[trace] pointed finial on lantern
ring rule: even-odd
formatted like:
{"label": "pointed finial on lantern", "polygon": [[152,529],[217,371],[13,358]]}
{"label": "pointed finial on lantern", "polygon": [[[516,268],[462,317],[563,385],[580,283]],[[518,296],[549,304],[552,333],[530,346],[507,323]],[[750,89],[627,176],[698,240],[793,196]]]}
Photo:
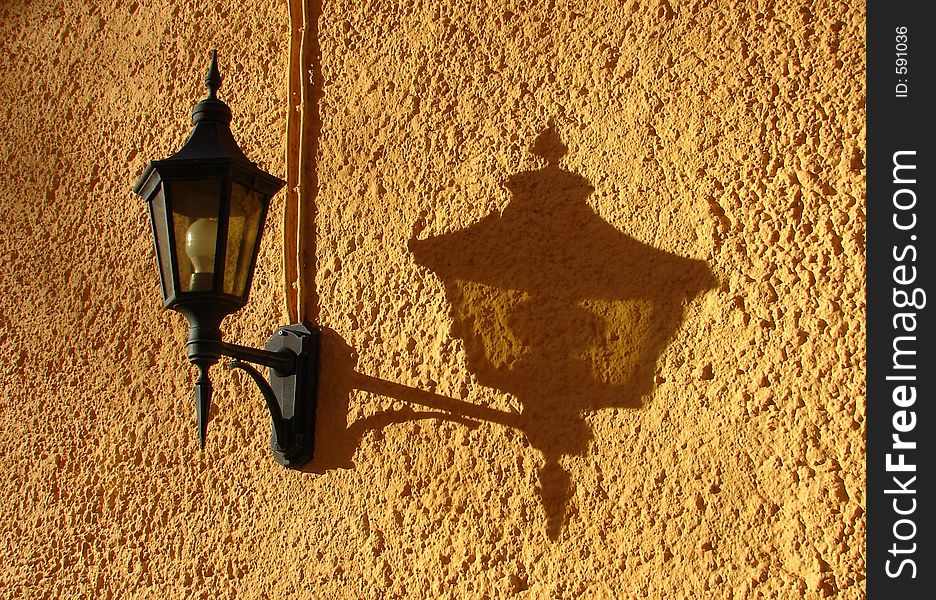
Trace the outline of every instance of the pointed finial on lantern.
{"label": "pointed finial on lantern", "polygon": [[217,100],[217,90],[221,87],[222,81],[217,61],[217,50],[212,50],[210,65],[205,80],[205,84],[209,90],[209,94],[208,99],[213,100]]}
{"label": "pointed finial on lantern", "polygon": [[[221,122],[227,124],[231,122],[231,112],[229,107],[217,97],[217,92],[222,84],[222,78],[218,67],[217,50],[212,50],[210,64],[204,80],[205,84],[209,91],[208,97],[196,104],[192,110],[192,121],[193,125],[202,121],[215,122]],[[230,150],[236,153],[242,153],[231,136],[228,146]]]}

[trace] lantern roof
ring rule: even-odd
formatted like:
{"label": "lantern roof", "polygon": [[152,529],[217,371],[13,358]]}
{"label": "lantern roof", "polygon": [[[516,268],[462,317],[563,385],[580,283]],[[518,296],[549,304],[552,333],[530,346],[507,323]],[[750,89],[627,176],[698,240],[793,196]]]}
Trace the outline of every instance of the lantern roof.
{"label": "lantern roof", "polygon": [[203,172],[206,167],[234,167],[265,192],[272,194],[284,185],[284,181],[262,170],[244,154],[230,130],[232,115],[229,106],[216,96],[222,82],[217,60],[217,51],[213,50],[209,67],[205,79],[205,84],[209,91],[208,96],[193,107],[191,113],[193,129],[180,150],[164,160],[150,161],[132,190],[146,199],[160,178],[151,176],[161,172],[182,175],[188,167],[196,167]]}

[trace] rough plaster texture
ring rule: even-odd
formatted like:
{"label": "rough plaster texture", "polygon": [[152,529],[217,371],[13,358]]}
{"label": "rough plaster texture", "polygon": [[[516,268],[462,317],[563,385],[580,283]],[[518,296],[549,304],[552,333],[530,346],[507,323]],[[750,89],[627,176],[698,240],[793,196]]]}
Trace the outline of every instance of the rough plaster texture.
{"label": "rough plaster texture", "polygon": [[[0,250],[0,445],[2,468],[0,595],[11,597],[199,597],[860,598],[864,588],[864,6],[837,2],[417,2],[308,2],[321,58],[310,70],[317,151],[314,221],[299,223],[318,259],[301,269],[304,312],[326,327],[317,458],[307,472],[287,472],[271,461],[263,402],[245,377],[215,368],[216,404],[205,451],[197,451],[184,319],[162,310],[146,215],[129,190],[147,159],[167,156],[182,144],[209,48],[218,47],[237,137],[254,161],[284,177],[289,28],[285,3],[98,2],[5,1],[0,8],[0,153]],[[282,196],[268,223],[250,305],[225,323],[228,339],[259,346],[283,316]]]}

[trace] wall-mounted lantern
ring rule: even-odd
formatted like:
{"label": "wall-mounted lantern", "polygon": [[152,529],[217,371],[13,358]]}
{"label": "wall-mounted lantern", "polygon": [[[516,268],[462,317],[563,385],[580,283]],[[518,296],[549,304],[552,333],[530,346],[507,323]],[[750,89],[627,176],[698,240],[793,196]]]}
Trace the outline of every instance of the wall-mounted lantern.
{"label": "wall-mounted lantern", "polygon": [[[246,371],[260,388],[270,412],[272,424],[271,446],[277,462],[296,469],[311,459],[313,453],[319,343],[319,333],[314,327],[300,324],[278,328],[263,350],[223,342],[219,327],[223,318],[246,305],[270,199],[286,182],[262,170],[245,156],[230,131],[231,109],[216,96],[221,83],[215,51],[205,80],[210,95],[193,107],[191,117],[194,128],[181,150],[167,159],[149,162],[133,189],[148,204],[165,307],[184,313],[190,325],[187,347],[187,358],[200,369],[194,388],[200,445],[204,447],[212,389],[207,371],[223,356],[233,358],[227,365]],[[270,382],[247,362],[269,367]]]}

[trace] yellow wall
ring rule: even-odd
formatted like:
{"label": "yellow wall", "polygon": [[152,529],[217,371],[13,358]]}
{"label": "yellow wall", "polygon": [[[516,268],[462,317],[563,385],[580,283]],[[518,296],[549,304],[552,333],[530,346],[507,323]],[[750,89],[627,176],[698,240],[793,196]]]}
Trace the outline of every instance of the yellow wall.
{"label": "yellow wall", "polygon": [[[146,213],[129,189],[147,161],[172,154],[186,137],[210,48],[218,48],[236,136],[253,161],[285,178],[289,20],[285,2],[4,2],[0,10],[0,250],[0,467],[0,595],[16,597],[627,598],[860,598],[864,589],[864,7],[841,2],[487,1],[306,1],[322,60],[313,65],[304,146],[317,148],[316,187],[303,188],[300,230],[317,259],[300,267],[301,310],[326,328],[316,456],[307,472],[287,471],[272,462],[263,400],[243,375],[214,367],[215,405],[205,451],[197,448],[184,318],[163,310]],[[286,317],[282,193],[270,214],[249,306],[224,323],[226,339],[258,347]]]}

